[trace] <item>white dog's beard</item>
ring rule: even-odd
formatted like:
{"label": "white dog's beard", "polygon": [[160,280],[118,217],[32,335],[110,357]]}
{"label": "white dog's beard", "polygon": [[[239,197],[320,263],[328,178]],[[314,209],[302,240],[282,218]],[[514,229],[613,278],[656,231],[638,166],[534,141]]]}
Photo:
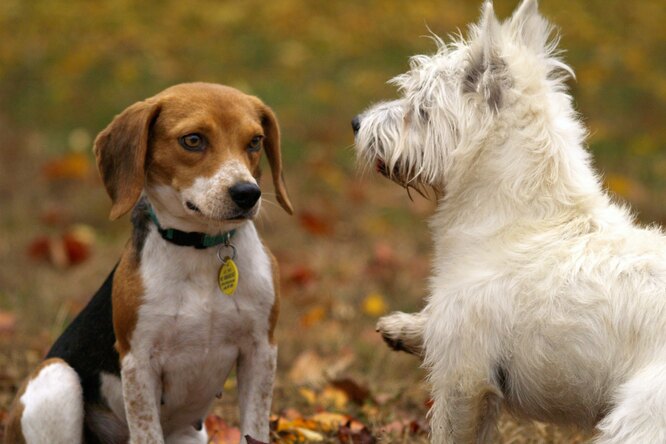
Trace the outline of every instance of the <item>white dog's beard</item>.
{"label": "white dog's beard", "polygon": [[365,166],[365,170],[373,170],[377,173],[403,187],[404,187],[410,182],[409,175],[402,167],[399,163],[395,162],[392,166],[388,162],[384,153],[384,144],[375,139],[366,146],[360,145],[357,140],[357,147],[362,147],[359,153],[359,159]]}
{"label": "white dog's beard", "polygon": [[433,191],[433,188],[428,185],[421,182],[417,179],[412,178],[414,177],[410,170],[404,171],[401,165],[395,164],[392,169],[381,157],[377,156],[370,162],[374,167],[374,171],[389,180],[406,190],[411,200],[412,197],[411,192],[412,190],[428,200],[432,198],[431,194],[437,196],[437,192]]}

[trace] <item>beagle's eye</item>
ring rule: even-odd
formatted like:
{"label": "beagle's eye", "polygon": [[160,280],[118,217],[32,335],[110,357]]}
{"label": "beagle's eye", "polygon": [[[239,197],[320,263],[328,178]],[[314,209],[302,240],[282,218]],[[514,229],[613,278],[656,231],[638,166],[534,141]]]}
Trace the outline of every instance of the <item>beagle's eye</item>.
{"label": "beagle's eye", "polygon": [[192,133],[186,135],[179,138],[179,142],[181,146],[185,149],[189,151],[203,151],[206,146],[206,139],[200,134],[196,133]]}
{"label": "beagle's eye", "polygon": [[258,135],[254,137],[253,137],[247,148],[248,153],[249,152],[256,152],[260,150],[262,144],[263,136],[259,135]]}

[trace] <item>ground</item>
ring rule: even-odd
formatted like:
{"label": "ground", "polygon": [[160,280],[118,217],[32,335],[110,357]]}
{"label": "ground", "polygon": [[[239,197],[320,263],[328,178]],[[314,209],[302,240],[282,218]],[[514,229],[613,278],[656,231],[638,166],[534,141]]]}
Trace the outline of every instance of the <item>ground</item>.
{"label": "ground", "polygon": [[[294,0],[230,2],[161,0],[92,2],[70,1],[65,9],[58,0],[31,2],[8,0],[0,2],[0,420],[4,415],[19,384],[75,314],[80,311],[114,265],[129,234],[129,220],[107,221],[109,204],[94,167],[90,148],[93,137],[123,108],[176,82],[196,80],[222,82],[259,96],[275,110],[282,127],[286,180],[296,211],[288,217],[274,202],[267,167],[263,185],[267,202],[256,225],[280,262],[283,301],[277,333],[280,352],[273,411],[280,440],[321,439],[331,442],[426,442],[428,394],[417,358],[388,350],[373,329],[379,315],[394,310],[414,311],[422,307],[432,250],[427,225],[434,203],[402,189],[370,172],[363,174],[354,167],[350,119],[373,101],[396,97],[396,91],[385,81],[407,69],[408,56],[435,51],[432,41],[422,37],[430,29],[443,37],[475,19],[481,2],[364,0],[352,2],[302,2]],[[564,0],[543,3],[544,13],[562,29],[564,56],[578,74],[569,84],[590,132],[589,145],[606,183],[619,199],[630,203],[644,223],[666,221],[666,48],[666,4],[661,0],[630,2],[618,0]],[[575,431],[506,418],[501,421],[503,443],[568,443],[585,439]],[[207,422],[221,443],[238,433],[233,376]],[[518,1],[495,0],[497,13],[505,18]]]}
{"label": "ground", "polygon": [[[435,204],[419,196],[409,197],[403,190],[380,177],[349,175],[315,162],[307,162],[302,168],[322,180],[314,185],[287,170],[286,176],[297,214],[290,216],[283,212],[270,198],[256,225],[279,260],[281,271],[282,305],[278,327],[279,361],[273,408],[282,442],[322,438],[329,442],[345,442],[338,423],[350,419],[357,434],[363,425],[368,428],[367,436],[379,437],[382,442],[426,442],[428,394],[417,358],[391,351],[385,346],[374,328],[377,317],[391,310],[418,310],[425,292],[431,249],[425,220]],[[20,152],[2,152],[1,163],[31,174],[0,177],[0,192],[9,204],[4,219],[5,233],[0,248],[3,265],[0,274],[5,289],[2,296],[6,308],[0,312],[0,415],[5,413],[20,382],[38,362],[67,323],[77,314],[114,265],[130,232],[127,217],[113,223],[106,220],[109,202],[92,166],[53,178],[49,168],[67,170],[68,158],[45,164],[28,149]],[[502,423],[503,442],[572,442],[575,432],[505,418]],[[237,434],[238,414],[235,404],[235,376],[226,383],[222,399],[216,402],[208,426],[221,431],[214,442],[227,442]],[[267,176],[263,185],[265,189],[271,186]],[[19,143],[10,138],[5,144]]]}

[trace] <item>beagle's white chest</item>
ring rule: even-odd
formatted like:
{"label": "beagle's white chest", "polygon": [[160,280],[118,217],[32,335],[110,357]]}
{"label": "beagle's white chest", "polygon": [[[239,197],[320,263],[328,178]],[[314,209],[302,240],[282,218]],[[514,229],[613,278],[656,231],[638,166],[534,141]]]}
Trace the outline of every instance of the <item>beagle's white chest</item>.
{"label": "beagle's white chest", "polygon": [[218,283],[219,272],[225,252],[218,255],[217,249],[198,250],[167,244],[158,239],[156,233],[150,233],[146,241],[141,267],[141,274],[145,290],[132,340],[132,349],[147,357],[160,380],[161,394],[161,421],[166,429],[194,422],[202,418],[214,398],[218,394],[241,352],[255,342],[254,338],[266,335],[269,329],[268,321],[274,298],[273,285],[269,259],[254,229],[239,231],[235,244],[237,254],[234,262],[238,272],[238,285],[231,296],[220,291]]}

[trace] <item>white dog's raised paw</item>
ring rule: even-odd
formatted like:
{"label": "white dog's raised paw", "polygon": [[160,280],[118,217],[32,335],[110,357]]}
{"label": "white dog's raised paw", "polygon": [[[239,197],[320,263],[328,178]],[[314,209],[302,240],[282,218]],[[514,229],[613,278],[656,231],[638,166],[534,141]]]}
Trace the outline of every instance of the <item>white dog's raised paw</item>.
{"label": "white dog's raised paw", "polygon": [[376,331],[380,333],[383,339],[390,348],[396,351],[402,351],[419,356],[421,355],[423,339],[422,335],[423,329],[423,321],[424,317],[421,313],[411,314],[397,312],[390,315],[380,318],[376,327]]}

